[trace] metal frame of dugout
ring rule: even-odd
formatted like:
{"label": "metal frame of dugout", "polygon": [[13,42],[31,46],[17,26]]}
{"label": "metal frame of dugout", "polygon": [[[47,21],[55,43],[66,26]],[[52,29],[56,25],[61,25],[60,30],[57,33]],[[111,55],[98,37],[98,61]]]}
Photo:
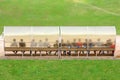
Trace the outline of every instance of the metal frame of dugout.
{"label": "metal frame of dugout", "polygon": [[[99,46],[95,46],[95,45],[91,47],[91,46],[89,45],[91,40],[94,44],[97,43],[98,38],[104,45],[107,42],[105,41],[111,40],[111,42],[115,44],[116,38],[116,30],[114,26],[5,26],[4,29],[4,46],[5,56],[59,56],[57,57],[66,56],[114,56],[115,46],[113,49],[112,47],[103,45]],[[40,39],[44,44],[44,42],[47,38],[50,46],[44,47],[40,47],[39,45],[35,46],[36,47],[31,47],[31,42],[33,39],[39,44]],[[22,39],[23,39],[26,44],[26,46],[24,47],[18,47],[20,46],[15,47],[11,47],[10,44],[11,44],[13,39],[16,39],[17,44],[19,44],[19,40]],[[69,46],[64,46],[63,43],[71,43],[71,45],[74,41],[78,42],[80,40],[83,44],[87,39],[86,43],[86,47],[85,47],[82,45],[81,47]],[[58,42],[58,47],[55,47],[54,45],[57,40]],[[17,54],[13,53],[13,51],[17,51]],[[25,53],[22,53],[22,51],[25,51]],[[103,53],[98,53],[100,52],[105,52]],[[33,51],[32,52],[32,53],[29,52]],[[67,53],[70,52],[70,54]],[[47,53],[50,52],[52,53]],[[66,54],[63,53],[65,52]]]}

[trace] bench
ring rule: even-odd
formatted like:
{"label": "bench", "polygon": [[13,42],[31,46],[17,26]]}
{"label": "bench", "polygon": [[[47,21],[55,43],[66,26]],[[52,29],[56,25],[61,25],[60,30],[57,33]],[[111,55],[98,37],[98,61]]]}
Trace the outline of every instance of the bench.
{"label": "bench", "polygon": [[[111,56],[115,55],[111,52],[115,50],[114,48],[105,47],[101,48],[96,47],[90,48],[66,48],[64,47],[60,49],[52,47],[53,48],[46,48],[32,47],[23,47],[25,48],[19,47],[6,47],[4,48],[5,54],[5,56],[32,56],[30,55],[34,56],[38,56],[43,55],[41,56],[45,56],[47,55],[42,53],[38,54],[32,54],[34,53],[30,54],[30,51],[35,52],[33,51],[40,52],[48,52],[52,51],[53,52],[54,51],[55,52],[59,50],[62,52],[65,51],[71,51],[71,55],[74,56],[88,56],[86,55],[91,56]],[[96,52],[100,52],[98,51],[106,51],[110,53],[104,54],[100,54]],[[21,53],[13,54],[13,51],[21,52],[24,51],[28,53],[23,53],[25,54]],[[89,50],[89,54],[85,53],[81,53],[84,52],[88,52]],[[65,56],[63,53],[62,56]],[[11,53],[12,51],[12,55]],[[51,56],[50,54],[49,56]],[[7,53],[8,52],[10,53]],[[94,53],[91,53],[92,52]]]}

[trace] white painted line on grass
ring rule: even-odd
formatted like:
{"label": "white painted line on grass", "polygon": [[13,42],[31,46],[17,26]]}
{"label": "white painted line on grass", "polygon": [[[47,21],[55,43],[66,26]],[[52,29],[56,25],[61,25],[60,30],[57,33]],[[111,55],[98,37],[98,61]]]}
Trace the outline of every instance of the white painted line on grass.
{"label": "white painted line on grass", "polygon": [[102,8],[91,4],[89,4],[85,2],[83,2],[79,0],[75,0],[73,1],[81,4],[83,4],[92,8],[93,9],[94,9],[105,12],[105,13],[110,14],[116,16],[120,16],[120,14],[118,13],[113,12]]}

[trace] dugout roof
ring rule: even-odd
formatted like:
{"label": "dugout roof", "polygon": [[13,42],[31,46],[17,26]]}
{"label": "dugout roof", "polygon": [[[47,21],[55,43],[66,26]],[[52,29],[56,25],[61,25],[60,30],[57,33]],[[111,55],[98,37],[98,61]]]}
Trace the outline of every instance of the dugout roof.
{"label": "dugout roof", "polygon": [[96,35],[116,35],[116,30],[115,26],[66,26],[68,27],[64,26],[61,26],[61,32],[62,34],[66,34],[70,35],[68,34],[72,35],[72,34],[76,35],[81,34],[85,34],[90,35],[88,34],[93,35],[91,34]]}
{"label": "dugout roof", "polygon": [[4,36],[7,35],[32,35],[36,34],[41,35],[45,35],[60,34],[65,34],[70,35],[74,34],[72,35],[77,35],[82,34],[80,35],[84,34],[88,34],[103,35],[116,35],[116,30],[115,26],[59,26],[61,27],[57,26],[5,26],[4,29]]}

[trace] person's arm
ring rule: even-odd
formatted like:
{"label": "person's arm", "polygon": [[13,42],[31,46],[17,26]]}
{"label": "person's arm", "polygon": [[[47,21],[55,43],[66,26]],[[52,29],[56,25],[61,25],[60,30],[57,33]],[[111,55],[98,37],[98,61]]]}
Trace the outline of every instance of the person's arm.
{"label": "person's arm", "polygon": [[24,47],[26,47],[26,43],[24,41]]}
{"label": "person's arm", "polygon": [[11,43],[10,47],[13,47],[13,43]]}
{"label": "person's arm", "polygon": [[19,43],[19,47],[21,47],[20,41]]}

